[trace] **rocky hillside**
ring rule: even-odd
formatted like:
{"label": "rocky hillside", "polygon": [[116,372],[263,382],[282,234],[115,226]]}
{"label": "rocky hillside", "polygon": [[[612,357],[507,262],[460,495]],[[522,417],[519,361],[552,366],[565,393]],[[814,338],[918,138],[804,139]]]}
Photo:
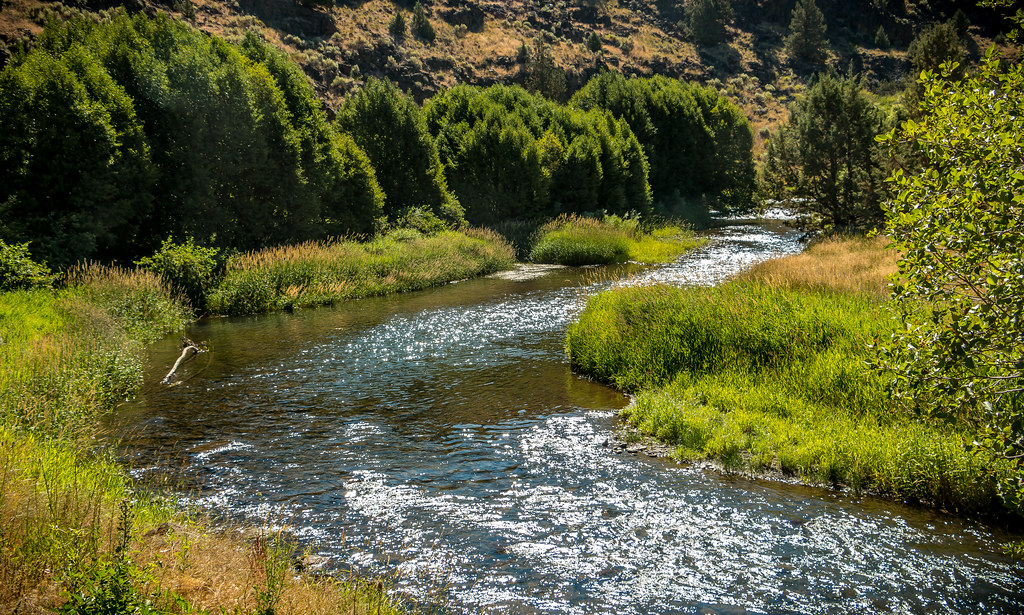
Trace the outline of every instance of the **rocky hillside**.
{"label": "rocky hillside", "polygon": [[[76,1],[0,0],[0,40],[9,48],[30,42],[46,19],[79,10],[98,11],[118,6],[150,12],[165,11],[191,22],[203,30],[237,40],[248,30],[259,29],[268,40],[284,49],[303,67],[329,109],[369,76],[390,79],[422,101],[454,83],[491,84],[525,81],[540,48],[565,75],[564,97],[569,95],[597,71],[612,70],[641,75],[662,74],[716,86],[742,106],[758,133],[784,119],[787,106],[812,73],[812,67],[796,66],[787,55],[784,44],[794,0],[734,0],[723,42],[700,46],[686,28],[685,2],[676,0],[427,0],[423,7],[435,36],[431,42],[409,28],[404,36],[394,36],[389,27],[398,11],[411,23],[414,9],[406,1],[378,0],[306,0],[80,0]],[[908,70],[906,47],[921,28],[963,9],[971,22],[969,52],[978,56],[992,41],[996,19],[968,2],[951,0],[817,0],[826,20],[829,49],[826,63],[845,71],[849,66],[866,75],[868,87],[881,94],[898,90]],[[876,44],[880,27],[892,44],[886,49]],[[0,47],[0,61],[9,53]]]}

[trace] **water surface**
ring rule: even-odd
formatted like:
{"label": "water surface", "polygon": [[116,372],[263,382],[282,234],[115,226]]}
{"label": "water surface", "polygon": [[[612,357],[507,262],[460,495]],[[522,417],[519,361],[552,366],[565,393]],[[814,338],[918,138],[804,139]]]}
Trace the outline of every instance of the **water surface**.
{"label": "water surface", "polygon": [[[497,276],[401,296],[352,302],[337,308],[243,318],[206,320],[189,328],[189,337],[209,341],[214,350],[186,367],[183,384],[172,387],[147,386],[139,400],[115,416],[124,449],[141,475],[176,468],[190,479],[190,502],[240,520],[285,525],[335,568],[399,572],[403,591],[422,598],[444,586],[447,611],[510,613],[1020,613],[1024,608],[1024,582],[1013,564],[997,552],[1001,534],[982,525],[882,501],[804,487],[730,477],[658,459],[616,454],[606,446],[626,397],[608,388],[572,375],[563,354],[564,330],[590,294],[612,285],[630,283],[712,284],[756,261],[800,250],[796,233],[778,224],[726,228],[711,233],[709,245],[668,266],[546,270],[526,280]],[[156,383],[177,355],[175,339],[153,348],[151,381]]]}

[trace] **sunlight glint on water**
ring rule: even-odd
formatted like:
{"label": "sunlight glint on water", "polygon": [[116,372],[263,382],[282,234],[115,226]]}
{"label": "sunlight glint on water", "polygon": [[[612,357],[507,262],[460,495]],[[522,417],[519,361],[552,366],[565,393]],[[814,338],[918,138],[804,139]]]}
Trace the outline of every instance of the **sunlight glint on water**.
{"label": "sunlight glint on water", "polygon": [[[213,344],[212,362],[179,387],[147,390],[141,401],[117,417],[140,475],[182,466],[194,489],[189,501],[237,519],[285,525],[335,567],[401,572],[401,589],[421,598],[447,587],[446,609],[454,612],[553,613],[797,612],[802,613],[1020,613],[1024,584],[1012,564],[996,553],[998,537],[982,526],[871,499],[860,500],[821,490],[731,478],[655,459],[614,454],[605,444],[627,399],[612,390],[570,374],[562,350],[564,330],[589,294],[613,284],[654,282],[712,284],[760,259],[800,250],[794,233],[781,227],[744,226],[716,231],[708,247],[665,267],[548,271],[530,281],[476,280],[407,296],[354,302],[338,309],[199,323],[189,334]],[[154,374],[176,353],[172,341],[153,352]]]}

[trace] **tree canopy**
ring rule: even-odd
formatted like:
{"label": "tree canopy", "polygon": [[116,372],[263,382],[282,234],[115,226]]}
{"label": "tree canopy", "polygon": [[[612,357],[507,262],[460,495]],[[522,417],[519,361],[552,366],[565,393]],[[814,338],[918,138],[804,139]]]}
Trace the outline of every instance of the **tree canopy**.
{"label": "tree canopy", "polygon": [[[894,296],[904,325],[881,347],[881,363],[892,373],[894,397],[913,411],[934,416],[967,419],[982,427],[987,437],[976,443],[1017,461],[1018,468],[1024,466],[1024,293],[1024,69],[1020,64],[1004,67],[992,52],[978,74],[961,80],[954,65],[946,65],[941,73],[927,72],[923,75],[920,121],[908,121],[885,138],[890,144],[910,143],[920,150],[924,167],[912,172],[897,171],[892,178],[899,195],[886,203],[888,231],[902,255]],[[1003,485],[1005,499],[1018,502],[1024,500],[1024,480],[1020,471]]]}
{"label": "tree canopy", "polygon": [[394,220],[411,209],[422,208],[448,223],[459,224],[463,221],[463,209],[448,188],[433,138],[427,129],[422,111],[409,96],[399,91],[391,82],[370,79],[362,90],[347,99],[338,114],[337,122],[340,130],[351,135],[355,141],[367,154],[385,195],[385,213]]}
{"label": "tree canopy", "polygon": [[783,203],[811,217],[807,222],[813,226],[837,229],[870,228],[882,220],[881,202],[884,196],[885,167],[881,148],[876,144],[875,137],[883,129],[883,115],[863,91],[860,79],[854,77],[842,78],[832,74],[819,75],[810,88],[791,108],[789,123],[774,133],[768,142],[761,171],[760,189],[763,197]]}
{"label": "tree canopy", "polygon": [[617,73],[606,72],[593,77],[570,101],[570,105],[582,109],[603,109],[626,121],[643,147],[650,167],[650,182],[654,200],[664,206],[676,196],[698,204],[706,210],[710,207],[726,212],[750,209],[755,182],[755,173],[752,155],[753,134],[745,115],[733,104],[713,90],[658,76],[650,78],[629,78]]}
{"label": "tree canopy", "polygon": [[202,243],[246,249],[277,243],[321,237],[325,233],[370,232],[383,204],[373,170],[356,144],[333,131],[300,70],[253,34],[238,48],[166,16],[148,17],[117,12],[102,21],[83,18],[49,23],[30,53],[0,73],[0,134],[9,135],[0,146],[0,174],[11,179],[0,186],[0,237],[11,242],[31,241],[32,254],[59,268],[87,258],[128,259],[152,252],[167,235],[192,236]]}
{"label": "tree canopy", "polygon": [[441,157],[453,187],[467,210],[467,220],[477,224],[488,224],[507,218],[527,218],[600,210],[620,214],[632,211],[644,215],[650,208],[647,167],[640,145],[625,121],[617,120],[607,111],[570,109],[515,86],[494,86],[487,88],[457,86],[432,99],[425,109],[429,129],[437,138]]}

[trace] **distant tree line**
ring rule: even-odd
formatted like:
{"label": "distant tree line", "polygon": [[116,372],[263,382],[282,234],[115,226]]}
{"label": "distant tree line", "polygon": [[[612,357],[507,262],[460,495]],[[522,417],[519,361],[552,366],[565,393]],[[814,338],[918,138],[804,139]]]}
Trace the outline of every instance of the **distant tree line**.
{"label": "distant tree line", "polygon": [[332,236],[372,233],[386,225],[410,224],[424,230],[590,211],[647,214],[655,207],[686,201],[725,211],[750,207],[754,183],[751,130],[741,111],[715,91],[664,78],[641,79],[599,74],[565,106],[516,86],[455,87],[438,95],[422,108],[388,82],[370,81],[346,100],[332,123],[299,67],[253,32],[235,46],[169,17],[116,14],[105,18],[80,18],[48,24],[31,51],[17,53],[0,77],[0,241],[28,245],[34,257],[60,269],[87,258],[126,262],[154,252],[167,237],[194,238],[198,245],[242,250]]}

